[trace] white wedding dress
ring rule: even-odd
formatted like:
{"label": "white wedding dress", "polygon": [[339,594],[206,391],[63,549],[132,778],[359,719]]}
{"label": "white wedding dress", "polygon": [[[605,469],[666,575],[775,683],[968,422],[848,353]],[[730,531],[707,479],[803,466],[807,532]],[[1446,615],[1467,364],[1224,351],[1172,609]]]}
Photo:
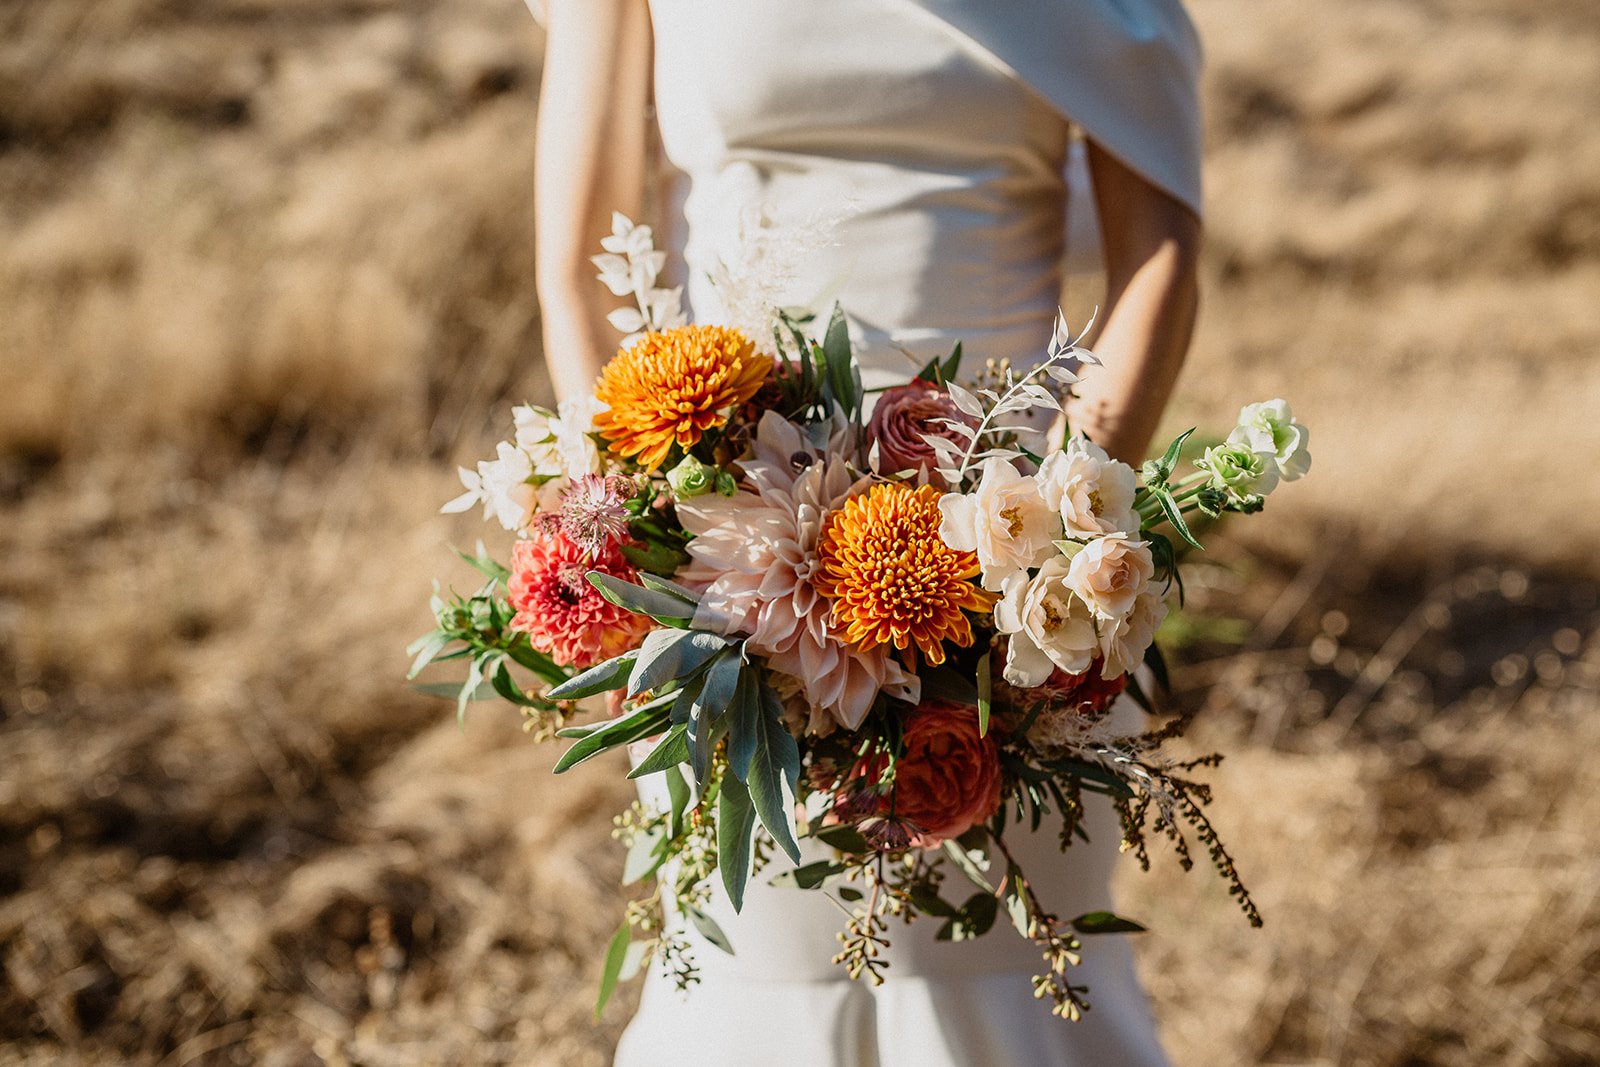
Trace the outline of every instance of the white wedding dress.
{"label": "white wedding dress", "polygon": [[[700,321],[718,321],[731,276],[718,263],[739,261],[741,234],[759,214],[771,232],[808,235],[774,244],[766,275],[783,274],[782,301],[814,307],[837,299],[850,314],[868,388],[906,380],[928,359],[962,340],[970,370],[986,359],[1038,360],[1049,338],[1060,292],[1070,117],[1100,143],[1187,203],[1198,205],[1194,36],[1175,0],[651,0],[657,48],[657,112],[666,154],[691,182],[683,207],[689,303]],[[652,968],[637,1013],[616,1050],[618,1066],[971,1067],[1152,1067],[1166,1063],[1124,937],[1089,938],[1075,981],[1089,987],[1092,1010],[1076,1025],[1057,1019],[1031,993],[1040,953],[1001,920],[983,939],[959,944],[935,941],[936,921],[892,926],[887,981],[880,987],[850,980],[831,960],[845,916],[819,893],[769,887],[764,881],[788,862],[782,857],[749,887],[742,913],[735,916],[719,885],[709,910],[738,953],[731,957],[689,932],[703,980],[684,994]],[[1087,822],[1092,840],[1060,853],[1054,831],[1010,834],[1047,906],[1064,917],[1111,907],[1109,883],[1120,835],[1110,805],[1098,805]],[[660,799],[660,775],[640,782],[645,797]]]}

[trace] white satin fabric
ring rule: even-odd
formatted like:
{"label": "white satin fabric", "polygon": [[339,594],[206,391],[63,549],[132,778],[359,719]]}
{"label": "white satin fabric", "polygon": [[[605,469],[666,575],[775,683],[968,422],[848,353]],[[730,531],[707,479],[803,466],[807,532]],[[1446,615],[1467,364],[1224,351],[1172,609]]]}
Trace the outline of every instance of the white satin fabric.
{"label": "white satin fabric", "polygon": [[[1192,70],[1193,37],[1172,0],[651,0],[656,39],[657,110],[665,153],[691,182],[683,206],[689,303],[699,321],[716,321],[723,309],[712,277],[719,261],[739,258],[741,224],[759,212],[774,231],[826,229],[827,243],[787,258],[783,302],[819,307],[836,298],[850,314],[868,388],[905,380],[960,339],[972,370],[987,357],[1025,365],[1039,359],[1050,337],[1060,288],[1071,121],[1177,196],[1198,204],[1191,80],[1186,105],[1152,106],[1151,94],[1181,97],[1173,70]],[[736,916],[717,885],[709,909],[738,952],[730,958],[689,931],[704,980],[685,996],[652,969],[637,1014],[616,1051],[618,1067],[793,1065],[797,1067],[1035,1067],[1158,1067],[1165,1064],[1125,938],[1092,938],[1076,978],[1091,989],[1093,1008],[1081,1023],[1067,1025],[1032,997],[1031,978],[1043,961],[1006,923],[974,943],[938,943],[933,920],[891,929],[888,980],[881,988],[853,981],[830,962],[845,916],[819,893],[769,887],[758,877]],[[1090,842],[1060,853],[1053,833],[1011,835],[1047,905],[1065,917],[1111,907],[1109,883],[1119,837],[1113,812],[1091,795]],[[1106,76],[1098,50],[1134,66]],[[645,798],[661,800],[658,776],[640,782]],[[1069,70],[1076,65],[1111,79],[1103,86]],[[1042,69],[1035,59],[1048,53],[1067,74]],[[1117,712],[1136,725],[1138,710],[1127,703]]]}

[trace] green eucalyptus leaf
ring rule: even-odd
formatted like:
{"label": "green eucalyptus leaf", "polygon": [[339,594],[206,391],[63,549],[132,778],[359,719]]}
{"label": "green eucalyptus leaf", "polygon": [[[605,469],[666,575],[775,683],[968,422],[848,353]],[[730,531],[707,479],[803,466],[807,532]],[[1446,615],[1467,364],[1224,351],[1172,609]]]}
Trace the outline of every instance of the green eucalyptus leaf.
{"label": "green eucalyptus leaf", "polygon": [[746,670],[740,672],[732,701],[727,707],[728,739],[727,757],[730,769],[735,777],[742,781],[748,778],[750,765],[760,739],[762,709],[759,696],[759,684],[754,671]]}
{"label": "green eucalyptus leaf", "polygon": [[533,648],[525,635],[519,634],[506,650],[506,655],[519,665],[532,672],[548,685],[561,685],[569,679],[569,672],[557,664],[547,655]]}
{"label": "green eucalyptus leaf", "polygon": [[742,909],[743,898],[751,867],[756,814],[745,785],[729,774],[722,777],[718,799],[717,830],[718,864],[725,889],[736,912]]}
{"label": "green eucalyptus leaf", "polygon": [[634,779],[674,768],[690,759],[686,723],[675,723],[668,730],[661,740],[643,760],[628,773],[627,778]]}
{"label": "green eucalyptus leaf", "polygon": [[636,653],[636,659],[628,680],[627,693],[631,695],[657,688],[670,681],[679,680],[693,674],[730,645],[733,640],[708,631],[659,629],[648,633]]}
{"label": "green eucalyptus leaf", "polygon": [[589,668],[552,688],[546,695],[553,699],[568,700],[579,699],[622,688],[625,684],[633,668],[636,657],[636,651],[630,651]]}
{"label": "green eucalyptus leaf", "polygon": [[417,639],[406,648],[407,654],[415,656],[406,676],[407,680],[413,679],[448,646],[452,639],[450,635],[442,631],[433,631]]}
{"label": "green eucalyptus leaf", "polygon": [[614,992],[628,952],[631,940],[631,928],[628,922],[624,921],[614,935],[609,944],[603,965],[596,1005],[594,1011],[595,1021],[599,1020],[607,1003]]}
{"label": "green eucalyptus leaf", "polygon": [[861,855],[871,852],[873,847],[855,827],[844,825],[828,825],[815,828],[811,836],[843,853]]}
{"label": "green eucalyptus leaf", "polygon": [[987,651],[978,660],[976,676],[978,723],[980,738],[987,735],[992,706],[991,652]]}
{"label": "green eucalyptus leaf", "polygon": [[741,658],[734,650],[727,650],[713,660],[703,676],[703,684],[691,706],[688,727],[692,766],[698,782],[704,780],[709,764],[710,752],[718,734],[718,725],[724,725],[727,711],[736,698],[736,693],[745,668]]}
{"label": "green eucalyptus leaf", "polygon": [[940,896],[935,888],[927,882],[919,882],[912,885],[909,890],[911,901],[918,911],[927,915],[954,919],[959,913],[958,909]]}
{"label": "green eucalyptus leaf", "polygon": [[989,861],[977,850],[970,851],[958,841],[946,840],[943,844],[943,850],[962,873],[977,887],[991,894],[994,890],[983,871]]}
{"label": "green eucalyptus leaf", "polygon": [[781,873],[770,880],[769,884],[776,887],[810,889],[818,888],[829,878],[844,872],[846,868],[843,864],[834,861],[822,860],[806,864]]}
{"label": "green eucalyptus leaf", "polygon": [[670,807],[668,838],[676,839],[682,833],[684,816],[689,807],[693,794],[681,771],[676,765],[667,768],[665,775],[669,796]]}
{"label": "green eucalyptus leaf", "polygon": [[1080,934],[1131,933],[1145,932],[1146,928],[1135,921],[1120,917],[1108,911],[1094,911],[1079,916],[1071,921],[1073,928]]}
{"label": "green eucalyptus leaf", "polygon": [[685,605],[691,607],[698,606],[700,599],[699,595],[669,580],[650,573],[640,573],[639,577],[641,584],[648,589],[667,594],[682,601]]}
{"label": "green eucalyptus leaf", "polygon": [[590,570],[585,577],[610,602],[634,613],[646,615],[667,626],[685,627],[693,617],[693,608],[673,594],[647,588],[599,570]]}
{"label": "green eucalyptus leaf", "polygon": [[730,941],[720,927],[712,918],[699,908],[690,906],[685,908],[686,915],[704,938],[713,945],[730,955],[735,955]]}
{"label": "green eucalyptus leaf", "polygon": [[641,580],[646,573],[673,574],[690,560],[688,553],[674,546],[652,541],[648,541],[641,544],[626,544],[621,546],[620,550],[625,559],[640,572]]}
{"label": "green eucalyptus leaf", "polygon": [[800,765],[798,745],[783,723],[781,706],[775,694],[764,683],[759,687],[763,712],[756,750],[750,764],[747,784],[762,824],[780,847],[793,861],[799,862],[800,854],[796,834],[794,805]]}
{"label": "green eucalyptus leaf", "polygon": [[649,737],[661,731],[668,723],[668,712],[660,706],[644,706],[630,714],[612,720],[604,727],[580,739],[563,754],[554,768],[555,773],[562,773],[604,751]]}
{"label": "green eucalyptus leaf", "polygon": [[1002,896],[1009,918],[1020,936],[1026,938],[1030,936],[1031,920],[1024,885],[1022,871],[1012,863],[1008,868]]}

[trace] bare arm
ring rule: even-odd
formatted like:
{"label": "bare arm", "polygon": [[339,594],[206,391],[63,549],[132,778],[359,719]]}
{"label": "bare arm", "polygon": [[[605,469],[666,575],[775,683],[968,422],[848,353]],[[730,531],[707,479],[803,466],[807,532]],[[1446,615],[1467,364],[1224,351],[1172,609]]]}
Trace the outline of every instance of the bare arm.
{"label": "bare arm", "polygon": [[617,336],[603,318],[609,307],[589,259],[610,229],[611,212],[620,211],[637,220],[642,209],[652,45],[646,0],[549,0],[547,16],[547,42],[537,125],[535,196],[536,238],[536,280],[542,312],[544,353],[558,400],[589,393],[602,364],[615,352]]}
{"label": "bare arm", "polygon": [[1069,412],[1072,429],[1083,432],[1117,458],[1137,466],[1145,456],[1189,346],[1198,303],[1196,268],[1201,232],[1200,222],[1190,209],[1090,142],[1089,162],[1107,260],[1107,308],[1093,348],[1106,364],[1085,374]]}

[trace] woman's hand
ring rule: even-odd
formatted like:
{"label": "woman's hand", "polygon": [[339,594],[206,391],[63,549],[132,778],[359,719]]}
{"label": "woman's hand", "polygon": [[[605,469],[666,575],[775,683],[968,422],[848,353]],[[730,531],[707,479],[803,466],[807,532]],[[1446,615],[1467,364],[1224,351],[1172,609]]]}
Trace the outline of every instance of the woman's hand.
{"label": "woman's hand", "polygon": [[1107,311],[1091,347],[1105,364],[1084,375],[1068,413],[1072,430],[1082,432],[1116,458],[1137,467],[1145,457],[1187,351],[1198,307],[1197,264],[1201,233],[1201,222],[1187,206],[1152,184],[1091,142],[1088,155],[1107,264]]}
{"label": "woman's hand", "polygon": [[610,228],[613,210],[639,218],[644,197],[652,34],[646,0],[548,0],[547,37],[537,128],[535,192],[536,234],[536,278],[541,306],[546,362],[559,400],[589,393],[603,363],[615,350],[616,335],[605,322],[604,294],[589,260]]}

